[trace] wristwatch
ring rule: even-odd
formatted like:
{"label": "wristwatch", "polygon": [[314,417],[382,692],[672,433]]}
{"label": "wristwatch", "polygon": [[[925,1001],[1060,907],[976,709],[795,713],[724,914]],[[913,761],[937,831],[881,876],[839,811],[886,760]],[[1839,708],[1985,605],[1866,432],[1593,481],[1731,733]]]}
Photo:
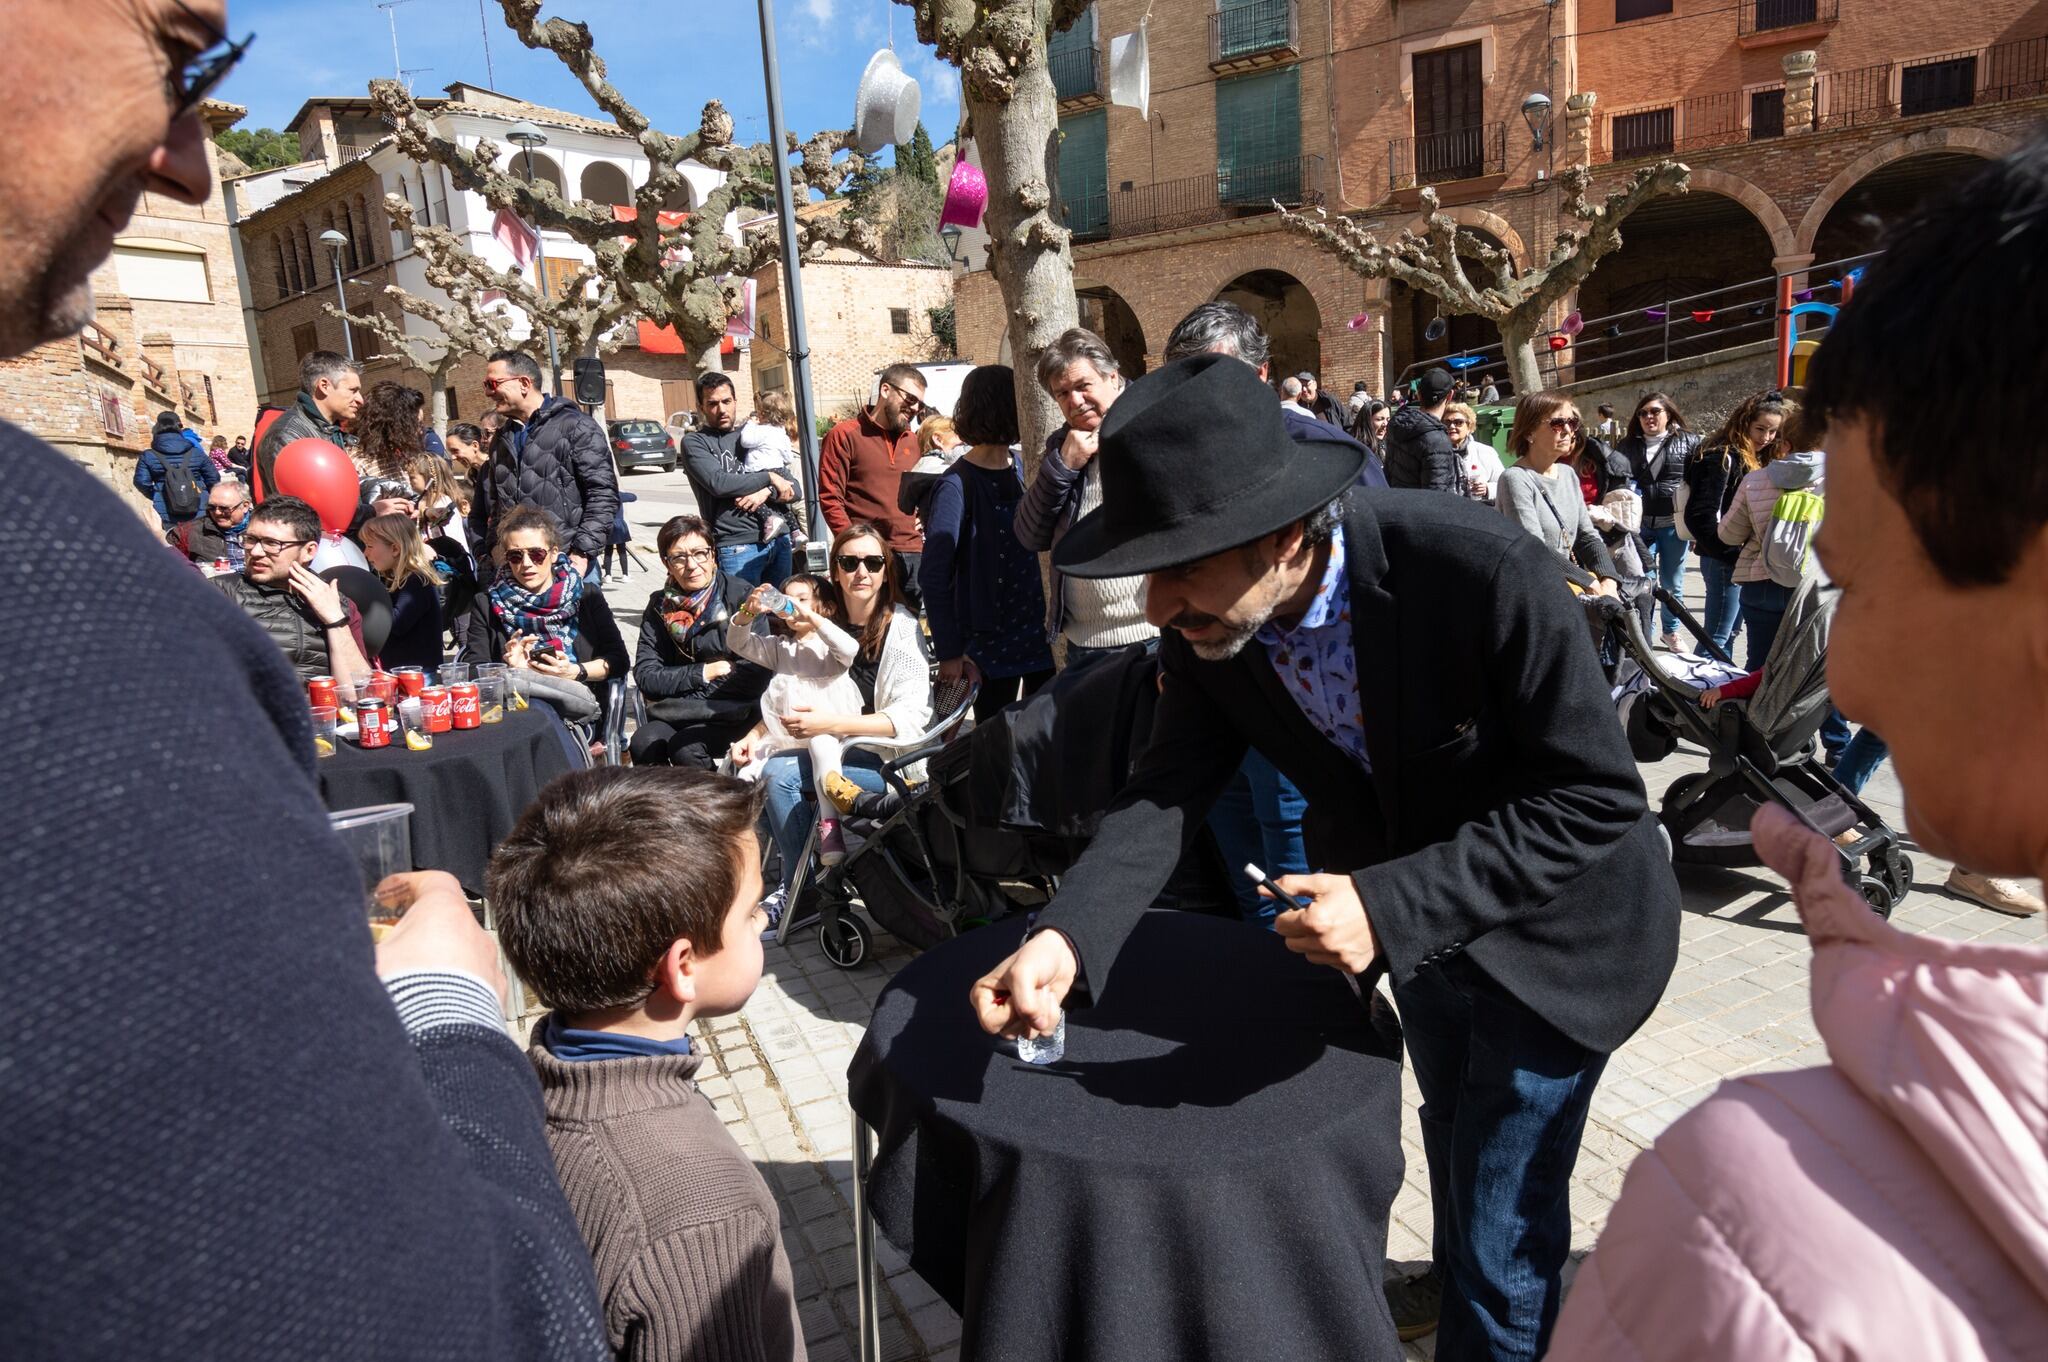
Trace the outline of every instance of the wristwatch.
{"label": "wristwatch", "polygon": [[588,679],[588,674],[587,665],[579,662],[576,667],[575,678],[579,683],[587,683]]}
{"label": "wristwatch", "polygon": [[318,621],[323,631],[345,627],[348,621],[345,615],[341,620],[332,622],[322,621]]}

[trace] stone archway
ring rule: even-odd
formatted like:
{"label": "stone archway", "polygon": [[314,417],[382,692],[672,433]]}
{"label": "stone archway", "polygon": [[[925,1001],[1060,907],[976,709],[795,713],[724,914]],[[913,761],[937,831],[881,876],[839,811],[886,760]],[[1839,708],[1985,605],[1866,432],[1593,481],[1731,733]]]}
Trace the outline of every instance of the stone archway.
{"label": "stone archway", "polygon": [[627,173],[614,163],[594,159],[582,172],[579,178],[579,199],[585,203],[609,206],[627,206],[633,203],[633,188]]}
{"label": "stone archway", "polygon": [[[1504,217],[1476,205],[1458,205],[1440,208],[1440,212],[1449,216],[1462,227],[1470,229],[1496,247],[1507,250],[1512,258],[1518,274],[1529,268],[1529,251],[1522,237]],[[1427,232],[1428,220],[1427,215],[1418,214],[1400,229],[1422,235]],[[1390,240],[1399,235],[1399,230],[1387,234],[1383,239]]]}
{"label": "stone archway", "polygon": [[1774,257],[1796,255],[1801,249],[1798,243],[1802,238],[1795,232],[1782,209],[1766,192],[1741,177],[1711,167],[1693,167],[1690,176],[1690,191],[1715,193],[1738,202],[1748,209],[1771,239]]}
{"label": "stone archway", "polygon": [[1311,291],[1293,274],[1281,269],[1263,268],[1247,271],[1230,280],[1215,295],[1215,300],[1231,302],[1245,309],[1265,330],[1269,343],[1269,375],[1274,379],[1304,371],[1321,375],[1323,371],[1322,321],[1320,309]]}
{"label": "stone archway", "polygon": [[1108,347],[1126,381],[1134,380],[1147,371],[1147,341],[1143,326],[1133,307],[1118,290],[1109,285],[1077,277],[1075,285],[1079,325],[1100,337]]}
{"label": "stone archway", "polygon": [[1984,159],[1998,159],[2015,149],[2017,143],[2009,136],[1990,130],[1958,127],[1927,128],[1876,146],[1839,171],[1808,207],[1796,232],[1797,252],[1813,252],[1823,223],[1844,197],[1873,174],[1890,163],[1918,155],[1944,152]]}

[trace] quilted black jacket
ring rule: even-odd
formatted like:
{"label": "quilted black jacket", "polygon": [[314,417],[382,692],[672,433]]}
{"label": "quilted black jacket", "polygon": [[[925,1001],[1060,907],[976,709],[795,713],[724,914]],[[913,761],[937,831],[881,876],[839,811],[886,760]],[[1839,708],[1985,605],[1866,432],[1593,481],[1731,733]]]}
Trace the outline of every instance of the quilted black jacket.
{"label": "quilted black jacket", "polygon": [[558,397],[549,397],[525,424],[509,423],[497,435],[489,462],[479,476],[479,493],[471,510],[472,540],[482,554],[494,548],[496,523],[516,507],[531,505],[551,512],[561,525],[566,548],[589,559],[601,558],[619,506],[616,474],[604,429],[577,406]]}

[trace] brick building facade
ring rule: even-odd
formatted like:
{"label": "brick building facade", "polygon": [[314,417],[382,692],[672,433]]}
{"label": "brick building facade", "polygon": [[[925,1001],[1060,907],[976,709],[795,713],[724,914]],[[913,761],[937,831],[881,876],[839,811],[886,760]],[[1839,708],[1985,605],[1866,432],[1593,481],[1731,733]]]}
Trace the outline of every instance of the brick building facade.
{"label": "brick building facade", "polygon": [[[1927,10],[1895,0],[1569,0],[1546,6],[1454,0],[1342,0],[1330,8],[1282,0],[1159,0],[1150,7],[1152,115],[1102,106],[1108,37],[1136,28],[1145,0],[1101,0],[1050,55],[1062,110],[1060,189],[1075,236],[1075,280],[1084,319],[1098,321],[1127,366],[1156,364],[1167,330],[1192,306],[1219,296],[1253,304],[1275,335],[1275,372],[1314,368],[1340,393],[1362,378],[1375,392],[1413,366],[1498,342],[1491,325],[1452,317],[1441,339],[1425,340],[1436,302],[1397,283],[1361,280],[1276,224],[1271,198],[1347,212],[1387,237],[1417,225],[1418,186],[1433,184],[1450,214],[1523,264],[1561,229],[1557,172],[1575,163],[1594,166],[1599,194],[1657,156],[1673,155],[1693,168],[1691,193],[1646,206],[1582,291],[1557,310],[1650,319],[1675,310],[1675,324],[1591,330],[1546,359],[1559,382],[1620,368],[1659,346],[1670,356],[1767,338],[1776,323],[1767,280],[1777,271],[1825,287],[1849,259],[1874,247],[1878,227],[2015,145],[2048,111],[2048,10],[2024,0],[1987,0],[1927,24]],[[1298,140],[1251,139],[1270,159],[1249,178],[1239,83],[1289,72],[1298,96]],[[1006,314],[991,274],[977,268],[957,282],[961,354],[1007,363]],[[1549,100],[1530,127],[1522,109],[1533,94]],[[1299,149],[1299,174],[1279,155]],[[1251,179],[1263,200],[1234,186]]]}
{"label": "brick building facade", "polygon": [[[944,265],[875,262],[847,248],[830,248],[819,258],[805,260],[801,268],[814,403],[818,417],[828,422],[849,414],[868,401],[878,372],[898,361],[921,362],[951,358],[951,350],[933,333],[931,312],[952,300],[952,271]],[[758,390],[788,389],[787,328],[780,263],[756,274],[758,323],[750,357],[753,381]]]}
{"label": "brick building facade", "polygon": [[[231,222],[223,192],[222,173],[241,169],[208,141],[214,186],[205,203],[193,206],[145,192],[108,258],[92,276],[96,317],[81,335],[40,346],[22,357],[0,360],[0,417],[29,430],[86,466],[143,512],[149,507],[131,488],[136,459],[149,443],[157,414],[169,410],[202,436],[247,434],[253,426],[257,395]],[[229,128],[247,112],[239,107],[209,100],[200,109],[213,133]]]}

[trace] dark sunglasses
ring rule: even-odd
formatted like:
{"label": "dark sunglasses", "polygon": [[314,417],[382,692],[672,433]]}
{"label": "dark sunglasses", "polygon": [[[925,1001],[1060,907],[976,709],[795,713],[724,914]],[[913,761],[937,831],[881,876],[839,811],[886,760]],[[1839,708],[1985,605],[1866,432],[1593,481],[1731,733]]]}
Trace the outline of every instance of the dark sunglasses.
{"label": "dark sunglasses", "polygon": [[1582,424],[1580,418],[1576,416],[1554,416],[1548,420],[1549,427],[1554,431],[1576,431],[1580,429]]}
{"label": "dark sunglasses", "polygon": [[509,548],[503,551],[507,564],[523,562],[532,565],[539,565],[551,561],[555,556],[557,551],[546,548],[533,548],[523,549]]}
{"label": "dark sunglasses", "polygon": [[[166,90],[172,105],[171,121],[175,122],[189,113],[215,90],[244,56],[256,36],[253,32],[238,44],[234,43],[223,33],[212,29],[216,37],[213,45],[181,63],[174,64],[166,75]],[[177,7],[207,28],[213,27],[183,3]]]}
{"label": "dark sunglasses", "polygon": [[482,383],[484,391],[489,394],[496,394],[502,387],[511,383],[528,381],[521,375],[515,375],[502,379],[485,378]]}
{"label": "dark sunglasses", "polygon": [[850,574],[858,568],[865,568],[869,573],[879,574],[886,568],[887,560],[884,556],[874,555],[864,556],[848,554],[838,555],[835,561],[839,570]]}
{"label": "dark sunglasses", "polygon": [[913,417],[921,414],[928,409],[923,400],[892,384],[883,384],[896,394],[904,410]]}

